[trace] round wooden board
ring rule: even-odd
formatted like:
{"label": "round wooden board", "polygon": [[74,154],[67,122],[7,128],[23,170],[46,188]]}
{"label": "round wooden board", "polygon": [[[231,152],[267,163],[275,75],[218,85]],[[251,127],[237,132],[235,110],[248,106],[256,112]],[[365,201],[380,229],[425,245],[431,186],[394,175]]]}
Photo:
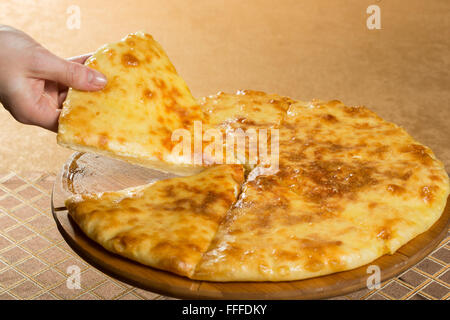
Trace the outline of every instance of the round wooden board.
{"label": "round wooden board", "polygon": [[[69,216],[64,206],[65,199],[73,193],[111,191],[144,184],[153,181],[169,178],[175,176],[129,164],[125,162],[87,153],[75,153],[65,165],[55,181],[52,197],[52,209],[58,228],[69,245],[82,257],[98,269],[111,276],[135,286],[165,295],[179,298],[198,299],[317,299],[343,295],[366,287],[367,278],[371,275],[367,273],[368,265],[352,270],[305,280],[284,282],[240,282],[228,283],[196,281],[145,266],[114,254],[107,251],[84,235]],[[449,225],[450,205],[448,200],[446,208],[440,219],[427,231],[409,242],[392,255],[385,255],[370,263],[381,268],[381,282],[397,275],[418,262],[430,253],[446,235]]]}

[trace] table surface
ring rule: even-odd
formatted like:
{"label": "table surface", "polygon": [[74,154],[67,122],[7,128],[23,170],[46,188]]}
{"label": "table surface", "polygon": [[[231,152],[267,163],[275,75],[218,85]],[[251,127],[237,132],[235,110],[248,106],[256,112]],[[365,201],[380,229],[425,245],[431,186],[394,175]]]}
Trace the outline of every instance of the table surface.
{"label": "table surface", "polygon": [[[402,126],[418,140],[431,147],[450,172],[450,128],[449,53],[450,1],[432,0],[425,2],[418,0],[381,1],[377,0],[340,0],[222,1],[200,0],[193,2],[178,0],[157,1],[149,0],[131,0],[120,6],[110,1],[66,0],[14,1],[0,0],[0,21],[25,31],[58,55],[67,57],[93,51],[106,42],[116,41],[128,33],[141,30],[151,33],[163,46],[196,97],[222,91],[233,92],[239,89],[252,89],[278,93],[303,100],[318,98],[323,100],[338,99],[349,105],[366,105],[384,118]],[[51,219],[49,194],[54,175],[72,152],[57,146],[54,134],[41,129],[16,123],[6,111],[0,109],[0,299],[17,298],[69,299],[73,298],[102,299],[159,299],[164,297],[128,286],[102,274],[82,261],[63,241]],[[448,299],[450,294],[450,250],[448,236],[436,251],[416,266],[374,291],[365,290],[340,298],[363,299]],[[69,291],[65,284],[69,265],[79,265],[83,275],[82,289]],[[366,27],[367,7],[376,3],[381,9],[381,30],[370,30]],[[80,29],[67,29],[68,10],[71,5],[79,6],[81,20]]]}

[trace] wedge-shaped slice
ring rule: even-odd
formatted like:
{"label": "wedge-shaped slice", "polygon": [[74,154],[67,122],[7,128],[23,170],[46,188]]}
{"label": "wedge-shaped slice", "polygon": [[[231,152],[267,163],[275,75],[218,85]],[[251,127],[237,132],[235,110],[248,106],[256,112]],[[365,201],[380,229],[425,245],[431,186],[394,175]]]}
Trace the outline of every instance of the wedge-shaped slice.
{"label": "wedge-shaped slice", "polygon": [[203,254],[207,249],[220,223],[231,206],[235,201],[244,178],[242,166],[236,165],[222,165],[207,169],[197,175],[159,181],[153,184],[121,191],[90,195],[76,195],[65,201],[70,214],[86,235],[110,251],[147,265],[190,277]]}
{"label": "wedge-shaped slice", "polygon": [[223,281],[278,281],[295,280],[350,269],[360,262],[366,263],[374,259],[382,251],[383,241],[374,241],[363,233],[362,229],[334,213],[322,214],[318,208],[279,183],[276,176],[260,176],[246,184],[236,205],[229,213],[225,221],[220,227],[210,247],[197,267],[193,278],[202,280]]}
{"label": "wedge-shaped slice", "polygon": [[57,139],[59,144],[77,150],[94,152],[123,159],[166,171],[170,171],[182,174],[192,173],[190,162],[179,155],[172,155],[173,144],[171,138],[173,131],[180,128],[190,129],[194,120],[202,120],[201,109],[192,96],[185,82],[178,74],[162,48],[150,35],[142,33],[133,33],[116,43],[106,45],[98,50],[87,60],[86,65],[100,71],[106,75],[109,84],[102,90],[97,92],[83,92],[70,89],[61,114]]}

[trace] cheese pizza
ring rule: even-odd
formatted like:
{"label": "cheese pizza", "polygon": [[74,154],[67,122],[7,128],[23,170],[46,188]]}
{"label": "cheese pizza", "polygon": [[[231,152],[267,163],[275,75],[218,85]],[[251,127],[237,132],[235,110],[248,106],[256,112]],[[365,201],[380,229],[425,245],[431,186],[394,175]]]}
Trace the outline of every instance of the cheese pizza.
{"label": "cheese pizza", "polygon": [[193,121],[202,119],[201,109],[191,94],[185,82],[178,74],[162,48],[150,35],[139,32],[127,36],[119,42],[106,45],[98,50],[86,61],[86,65],[100,71],[106,75],[108,82],[104,89],[96,92],[86,92],[70,89],[63,105],[63,109],[60,117],[57,140],[59,144],[76,150],[99,153],[158,169],[183,174],[202,171],[194,168],[193,160],[172,153],[174,143],[171,138],[175,129],[192,130]]}
{"label": "cheese pizza", "polygon": [[[128,36],[120,42],[100,49],[87,63],[105,73],[109,81],[105,90],[95,93],[70,91],[61,116],[58,141],[72,148],[102,153],[166,170],[175,170],[192,176],[159,181],[153,184],[116,192],[75,195],[65,202],[70,214],[85,233],[108,250],[149,266],[173,272],[193,279],[213,281],[283,281],[303,279],[351,269],[367,264],[385,254],[391,254],[412,239],[430,228],[442,216],[449,193],[449,179],[444,167],[429,148],[416,141],[402,128],[381,118],[367,108],[360,106],[349,107],[338,101],[319,101],[303,102],[257,91],[245,90],[232,94],[222,93],[195,100],[160,47],[150,36],[139,33]],[[276,171],[267,171],[258,151],[253,163],[248,162],[253,151],[249,146],[244,155],[225,165],[208,164],[201,173],[184,158],[172,156],[169,131],[181,128],[191,129],[194,120],[203,120],[202,134],[212,128],[225,135],[238,129],[260,131],[273,129],[277,134],[278,166]]]}

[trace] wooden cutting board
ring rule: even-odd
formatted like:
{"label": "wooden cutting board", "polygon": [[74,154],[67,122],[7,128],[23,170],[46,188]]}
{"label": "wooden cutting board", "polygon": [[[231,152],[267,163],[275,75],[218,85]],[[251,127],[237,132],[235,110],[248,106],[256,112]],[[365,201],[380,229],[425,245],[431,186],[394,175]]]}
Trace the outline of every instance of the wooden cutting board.
{"label": "wooden cutting board", "polygon": [[[192,280],[163,271],[151,268],[109,252],[91,240],[80,230],[69,216],[64,204],[65,199],[73,193],[112,191],[144,184],[174,176],[109,158],[87,153],[75,153],[63,167],[55,182],[52,197],[52,211],[59,230],[67,242],[78,254],[95,267],[111,276],[135,286],[165,295],[179,298],[198,299],[317,299],[343,295],[366,287],[368,277],[373,274],[368,272],[368,265],[352,270],[305,280],[282,282],[244,282],[224,283]],[[443,216],[428,230],[403,246],[394,255],[385,255],[374,261],[369,265],[377,265],[381,270],[381,282],[397,275],[415,264],[428,255],[446,235],[449,227],[450,205],[448,200]]]}

